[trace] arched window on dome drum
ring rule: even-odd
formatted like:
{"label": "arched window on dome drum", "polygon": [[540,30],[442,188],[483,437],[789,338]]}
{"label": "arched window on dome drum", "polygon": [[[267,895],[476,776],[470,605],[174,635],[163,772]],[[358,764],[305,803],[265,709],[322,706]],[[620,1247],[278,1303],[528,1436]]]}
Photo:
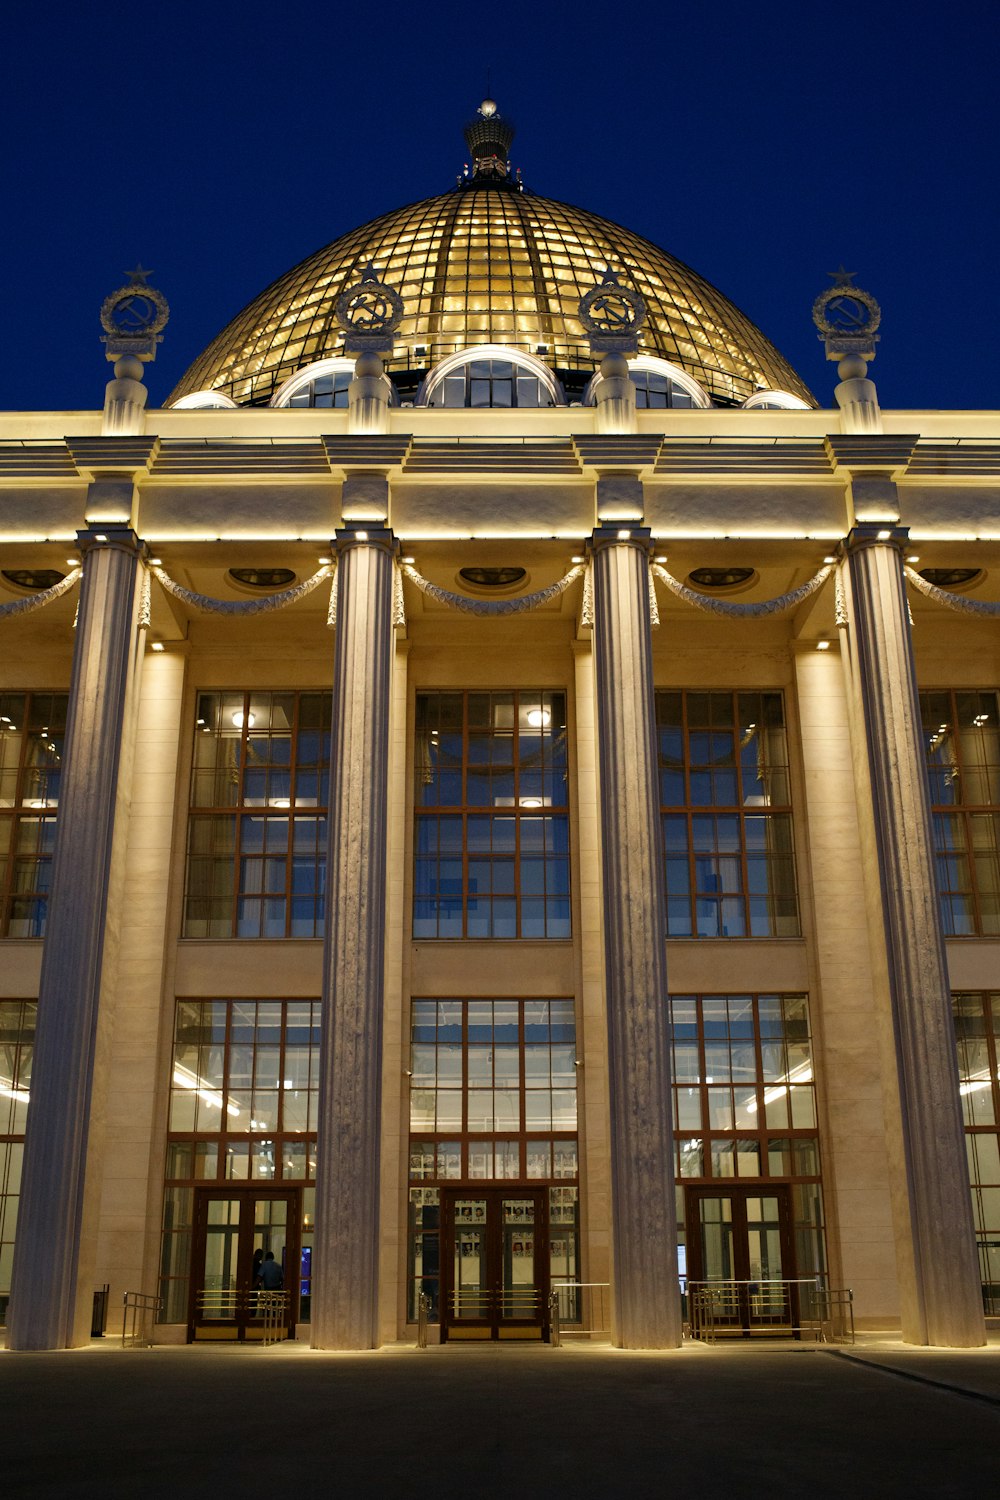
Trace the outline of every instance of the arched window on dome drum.
{"label": "arched window on dome drum", "polygon": [[537,376],[506,360],[475,360],[444,377],[432,392],[427,404],[433,406],[485,408],[541,407],[554,405],[552,398]]}
{"label": "arched window on dome drum", "polygon": [[352,377],[352,371],[346,370],[319,376],[303,385],[290,395],[285,404],[289,407],[348,408],[348,390]]}
{"label": "arched window on dome drum", "polygon": [[502,348],[482,348],[445,359],[428,377],[416,404],[431,407],[486,409],[537,408],[563,404],[562,393],[552,373],[542,362],[524,354],[510,352]]}
{"label": "arched window on dome drum", "polygon": [[638,369],[630,371],[630,377],[636,388],[636,406],[641,409],[690,408],[696,404],[691,394],[668,376],[656,372]]}
{"label": "arched window on dome drum", "polygon": [[[642,355],[629,362],[629,376],[636,389],[636,405],[638,409],[703,409],[711,407],[712,403],[708,395],[697,381],[686,372],[661,359]],[[584,405],[594,405],[596,397],[596,390],[602,378],[599,370],[588,385],[584,397]]]}

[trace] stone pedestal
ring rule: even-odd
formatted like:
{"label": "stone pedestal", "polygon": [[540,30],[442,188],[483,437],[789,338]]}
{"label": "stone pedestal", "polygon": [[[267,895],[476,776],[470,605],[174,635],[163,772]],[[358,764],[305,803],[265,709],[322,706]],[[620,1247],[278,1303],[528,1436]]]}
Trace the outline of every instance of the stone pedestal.
{"label": "stone pedestal", "polygon": [[390,386],[380,357],[374,353],[360,354],[356,362],[354,375],[348,388],[348,422],[350,434],[382,434],[388,432],[389,416]]}
{"label": "stone pedestal", "polygon": [[118,912],[115,890],[122,885],[124,825],[134,732],[134,703],[141,644],[137,621],[142,544],[128,527],[80,532],[83,568],[49,908],[40,982],[37,1030],[12,1281],[8,1342],[12,1349],[54,1349],[77,1346],[89,1339],[96,1221],[101,1184],[100,1151],[107,1080],[105,1063],[109,1025],[108,1002],[115,978]]}
{"label": "stone pedestal", "polygon": [[649,538],[645,530],[602,527],[592,537],[594,612],[593,640],[600,781],[606,1002],[608,1023],[614,1342],[623,1348],[669,1348],[681,1342],[681,1312],[677,1275],[675,1198],[668,1041],[664,878],[659,806],[648,582]]}
{"label": "stone pedestal", "polygon": [[637,429],[635,386],[630,379],[628,362],[624,355],[609,353],[604,356],[600,366],[602,378],[595,388],[596,428],[599,433],[634,433]]}
{"label": "stone pedestal", "polygon": [[386,853],[390,701],[393,653],[392,599],[395,543],[389,530],[371,529],[337,533],[338,595],[334,681],[321,1058],[318,1112],[318,1143],[312,1343],[317,1348],[360,1350],[378,1346],[379,1168],[386,900]]}
{"label": "stone pedestal", "polygon": [[966,1348],[984,1343],[984,1323],[969,1188],[947,970],[935,889],[932,840],[918,698],[903,573],[904,529],[858,525],[847,539],[841,571],[847,619],[847,673],[853,703],[852,734],[866,873],[868,919],[877,992],[882,990],[881,1025],[887,1076],[886,1138],[892,1175],[903,1334],[907,1342]]}

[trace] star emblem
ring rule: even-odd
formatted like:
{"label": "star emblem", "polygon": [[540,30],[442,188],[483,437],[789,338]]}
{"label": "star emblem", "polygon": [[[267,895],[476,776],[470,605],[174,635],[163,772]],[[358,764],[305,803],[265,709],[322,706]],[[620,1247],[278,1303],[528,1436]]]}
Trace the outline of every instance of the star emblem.
{"label": "star emblem", "polygon": [[851,286],[857,273],[855,272],[848,272],[841,264],[837,271],[825,273],[832,278],[836,286]]}
{"label": "star emblem", "polygon": [[379,281],[379,275],[376,267],[373,261],[369,261],[362,273],[361,280],[362,283],[370,283]]}
{"label": "star emblem", "polygon": [[152,270],[147,270],[143,268],[140,261],[134,270],[124,273],[128,276],[130,285],[141,286],[147,286],[149,277],[154,274]]}

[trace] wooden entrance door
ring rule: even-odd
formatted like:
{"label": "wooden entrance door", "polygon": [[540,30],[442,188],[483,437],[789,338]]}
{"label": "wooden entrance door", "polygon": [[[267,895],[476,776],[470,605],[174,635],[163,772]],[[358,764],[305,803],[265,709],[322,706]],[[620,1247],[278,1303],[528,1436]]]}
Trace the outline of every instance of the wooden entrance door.
{"label": "wooden entrance door", "polygon": [[747,1336],[786,1335],[799,1323],[796,1288],[788,1284],[796,1277],[791,1220],[790,1189],[785,1185],[764,1183],[751,1187],[687,1187],[687,1266],[689,1286],[703,1284],[712,1297],[712,1323],[715,1332]]}
{"label": "wooden entrance door", "polygon": [[191,1287],[188,1338],[192,1340],[253,1340],[263,1337],[264,1327],[260,1266],[269,1251],[282,1271],[287,1312],[284,1319],[286,1337],[293,1335],[298,1294],[300,1193],[296,1189],[238,1188],[195,1189]]}
{"label": "wooden entrance door", "polygon": [[441,1188],[441,1298],[440,1313],[442,1342],[453,1340],[549,1339],[549,1311],[548,1194],[546,1188],[510,1186],[499,1188]]}

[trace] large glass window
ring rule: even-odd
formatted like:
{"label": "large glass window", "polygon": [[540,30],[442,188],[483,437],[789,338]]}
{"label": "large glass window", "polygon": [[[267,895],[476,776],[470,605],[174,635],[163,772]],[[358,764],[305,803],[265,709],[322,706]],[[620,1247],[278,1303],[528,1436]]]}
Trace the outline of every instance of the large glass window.
{"label": "large glass window", "polygon": [[413,1001],[411,1016],[409,1224],[410,1316],[416,1316],[416,1294],[423,1289],[436,1309],[438,1285],[438,1185],[443,1181],[529,1181],[549,1185],[552,1275],[574,1278],[578,1270],[577,1058],[573,1000],[418,1000]]}
{"label": "large glass window", "polygon": [[40,937],[44,934],[51,875],[68,698],[66,694],[42,693],[0,693],[0,937]]}
{"label": "large glass window", "polygon": [[322,935],[324,915],[326,824],[329,776],[331,698],[330,693],[199,693],[194,741],[183,932],[184,937],[311,938]]}
{"label": "large glass window", "polygon": [[[171,1074],[160,1284],[168,1323],[186,1320],[194,1187],[219,1182],[314,1184],[319,1048],[319,1002],[307,1000],[217,1000],[179,1000],[176,1012]],[[303,1205],[304,1244],[311,1227],[315,1188],[310,1187]]]}
{"label": "large glass window", "polygon": [[976,1236],[980,1261],[985,1309],[989,1316],[1000,1315],[1000,1066],[1000,992],[960,992],[953,996],[961,1097]]}
{"label": "large glass window", "polygon": [[349,404],[348,391],[353,375],[353,370],[344,370],[318,376],[298,388],[287,400],[287,407],[346,408]]}
{"label": "large glass window", "polygon": [[15,1232],[18,1209],[26,1122],[30,1093],[31,1069],[37,1005],[33,1000],[0,1000],[0,1325],[4,1324],[10,1294]]}
{"label": "large glass window", "polygon": [[697,692],[663,691],[656,693],[661,807],[665,850],[669,937],[795,937],[800,933],[794,859],[790,783],[782,695],[776,692]]}
{"label": "large glass window", "polygon": [[801,994],[672,995],[669,1004],[672,1046],[676,1175],[678,1186],[735,1179],[771,1179],[790,1183],[797,1275],[811,1275],[825,1270],[823,1215],[816,1099],[807,997]]}
{"label": "large glass window", "polygon": [[470,359],[448,373],[430,387],[427,402],[429,406],[486,408],[547,407],[554,404],[552,395],[544,380],[529,368],[508,360],[493,358]]}
{"label": "large glass window", "polygon": [[566,701],[563,692],[521,692],[419,693],[416,704],[414,938],[569,938],[570,922]]}
{"label": "large glass window", "polygon": [[640,409],[690,408],[698,405],[691,394],[678,382],[664,374],[647,370],[631,368],[629,372],[630,378],[636,389],[636,406]]}
{"label": "large glass window", "polygon": [[932,806],[937,879],[942,925],[947,936],[994,936],[1000,933],[1000,723],[997,694],[993,691],[921,692],[920,700]]}

